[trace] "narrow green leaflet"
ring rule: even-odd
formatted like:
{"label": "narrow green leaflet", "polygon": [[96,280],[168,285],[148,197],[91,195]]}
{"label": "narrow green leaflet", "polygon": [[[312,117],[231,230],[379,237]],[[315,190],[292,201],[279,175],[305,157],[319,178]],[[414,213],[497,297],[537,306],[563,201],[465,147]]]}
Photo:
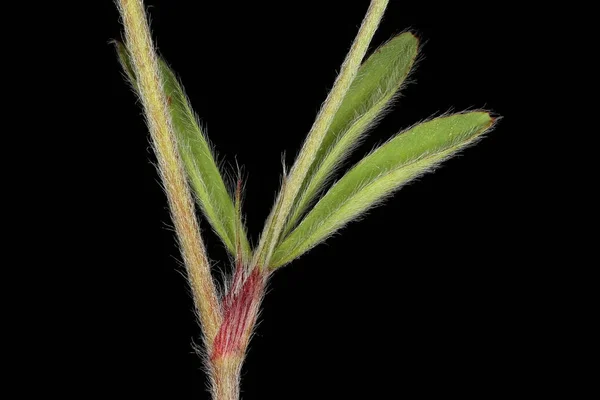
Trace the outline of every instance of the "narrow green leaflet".
{"label": "narrow green leaflet", "polygon": [[294,228],[300,217],[315,198],[326,181],[345,158],[358,143],[365,132],[374,125],[398,92],[413,65],[418,52],[418,40],[410,31],[397,36],[379,48],[363,63],[337,112],[303,184],[300,194],[296,200],[285,229],[284,235]]}
{"label": "narrow green leaflet", "polygon": [[[165,62],[161,58],[160,67],[164,88],[169,104],[173,127],[178,140],[180,153],[191,185],[195,193],[197,200],[210,224],[232,254],[236,254],[236,231],[242,232],[241,245],[245,258],[249,258],[250,248],[246,235],[237,227],[241,222],[235,220],[241,217],[236,214],[235,206],[225,185],[207,140],[199,126],[194,113],[182,88],[174,74]],[[131,67],[129,53],[123,44],[117,42],[117,51],[124,69],[135,88],[135,76]]]}
{"label": "narrow green leaflet", "polygon": [[463,148],[476,140],[485,131],[492,126],[494,119],[486,112],[468,112],[434,119],[415,126],[400,134],[378,148],[358,163],[347,173],[327,192],[298,226],[277,248],[272,258],[270,267],[275,268],[283,265],[298,257],[325,239],[348,222],[379,202],[392,192],[416,177],[430,170]]}

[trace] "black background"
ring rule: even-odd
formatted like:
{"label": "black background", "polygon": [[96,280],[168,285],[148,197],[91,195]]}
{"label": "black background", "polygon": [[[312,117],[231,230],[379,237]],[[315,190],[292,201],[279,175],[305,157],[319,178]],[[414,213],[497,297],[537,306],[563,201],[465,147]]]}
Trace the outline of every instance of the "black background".
{"label": "black background", "polygon": [[[506,27],[520,22],[511,8],[499,9],[493,2],[436,4],[392,0],[370,49],[408,28],[424,41],[421,61],[395,107],[349,160],[348,165],[404,127],[443,111],[485,107],[504,117],[495,130],[474,147],[406,187],[380,207],[274,275],[243,372],[243,399],[370,398],[427,397],[442,394],[481,397],[511,393],[528,378],[534,350],[528,330],[535,306],[526,296],[530,283],[517,252],[528,233],[514,223],[521,199],[515,187],[519,117],[512,107],[513,38],[506,35]],[[117,9],[107,0],[89,11],[100,25],[93,79],[94,127],[103,134],[82,140],[95,144],[87,159],[95,186],[80,182],[83,194],[94,199],[85,210],[92,233],[80,249],[93,269],[87,284],[78,284],[84,294],[76,318],[82,322],[71,335],[90,339],[73,369],[87,371],[94,383],[83,390],[87,395],[100,391],[139,398],[150,396],[178,399],[208,398],[201,362],[190,346],[200,335],[172,233],[164,195],[159,185],[141,109],[120,71],[110,40],[121,38]],[[255,243],[278,189],[283,151],[289,167],[331,85],[368,6],[369,1],[313,0],[301,2],[210,2],[149,0],[153,34],[159,49],[179,76],[219,155],[230,166],[243,165],[247,181],[244,208],[251,237]],[[215,269],[228,271],[227,255],[205,221],[201,225]],[[76,231],[69,240],[81,242]]]}

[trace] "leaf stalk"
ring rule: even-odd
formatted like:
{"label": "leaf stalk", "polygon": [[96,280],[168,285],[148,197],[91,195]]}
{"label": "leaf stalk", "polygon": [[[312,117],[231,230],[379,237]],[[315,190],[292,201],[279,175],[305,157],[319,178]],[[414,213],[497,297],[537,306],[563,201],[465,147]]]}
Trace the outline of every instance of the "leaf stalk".
{"label": "leaf stalk", "polygon": [[266,225],[256,251],[253,266],[260,265],[267,269],[275,247],[279,241],[282,230],[288,218],[295,199],[299,192],[310,167],[314,160],[325,135],[350,86],[355,78],[358,70],[374,34],[382,18],[389,0],[372,0],[358,33],[342,65],[333,87],[319,112],[313,125],[288,176],[285,180],[285,184],[279,194],[272,212],[271,223]]}

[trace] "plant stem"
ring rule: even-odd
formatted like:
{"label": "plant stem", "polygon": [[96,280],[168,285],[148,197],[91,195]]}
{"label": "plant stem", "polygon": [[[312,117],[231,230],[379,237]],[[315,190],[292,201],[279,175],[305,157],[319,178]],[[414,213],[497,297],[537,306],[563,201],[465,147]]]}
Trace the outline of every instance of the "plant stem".
{"label": "plant stem", "polygon": [[372,0],[368,10],[350,50],[342,64],[340,72],[311,129],[278,197],[270,218],[270,222],[265,227],[256,254],[253,264],[268,268],[271,257],[294,201],[301,187],[307,173],[315,158],[322,141],[351,84],[354,80],[373,36],[379,24],[389,0]]}
{"label": "plant stem", "polygon": [[237,268],[231,283],[231,289],[223,299],[223,322],[214,342],[210,358],[211,387],[214,400],[237,400],[239,396],[240,373],[250,339],[256,323],[268,278],[268,272],[255,268],[248,277],[244,278],[244,272],[243,268]]}
{"label": "plant stem", "polygon": [[138,91],[142,103],[157,159],[158,169],[163,182],[182,255],[187,271],[196,306],[207,346],[211,346],[221,323],[222,318],[217,295],[195,213],[194,203],[188,186],[184,169],[179,155],[161,79],[156,54],[154,49],[142,0],[119,0],[118,3],[125,31],[126,44],[131,54],[132,62],[137,78]]}
{"label": "plant stem", "polygon": [[220,360],[212,365],[212,396],[213,400],[239,400],[240,392],[240,376],[242,360],[234,359],[228,359],[224,360]]}

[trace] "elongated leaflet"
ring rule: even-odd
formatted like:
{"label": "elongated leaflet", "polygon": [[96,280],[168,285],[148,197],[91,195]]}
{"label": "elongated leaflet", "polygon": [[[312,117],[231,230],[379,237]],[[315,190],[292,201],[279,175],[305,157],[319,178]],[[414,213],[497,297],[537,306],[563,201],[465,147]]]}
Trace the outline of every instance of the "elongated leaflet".
{"label": "elongated leaflet", "polygon": [[299,225],[275,251],[270,266],[274,268],[285,264],[296,258],[325,239],[348,222],[379,202],[392,192],[416,177],[431,170],[440,163],[477,139],[481,134],[492,126],[494,119],[486,112],[471,112],[436,118],[418,125],[396,136],[363,159],[336,183],[315,206]]}
{"label": "elongated leaflet", "polygon": [[[189,180],[201,209],[214,230],[232,254],[236,253],[236,227],[242,222],[238,220],[233,202],[228,192],[207,139],[200,127],[183,89],[172,70],[168,66],[164,60],[160,59],[159,64],[161,76],[174,131],[178,140],[179,152],[183,161]],[[127,50],[122,44],[117,43],[118,53],[125,71],[135,88],[135,74],[131,66],[131,61]],[[244,253],[244,258],[249,258],[250,248],[245,232],[242,228],[240,239],[241,247]]]}
{"label": "elongated leaflet", "polygon": [[326,134],[295,202],[284,232],[285,235],[295,226],[298,220],[322,188],[328,179],[351,151],[359,144],[362,137],[378,121],[389,106],[400,89],[413,65],[418,53],[418,39],[409,31],[397,36],[377,49],[361,66]]}

